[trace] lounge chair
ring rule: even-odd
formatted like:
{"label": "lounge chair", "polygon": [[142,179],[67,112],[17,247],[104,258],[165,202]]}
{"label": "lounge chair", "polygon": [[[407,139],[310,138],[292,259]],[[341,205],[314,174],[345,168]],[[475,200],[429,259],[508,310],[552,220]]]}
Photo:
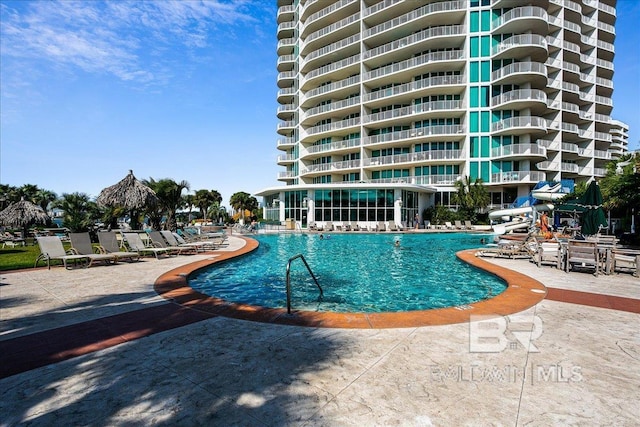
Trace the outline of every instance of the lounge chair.
{"label": "lounge chair", "polygon": [[69,233],[69,237],[71,244],[69,251],[77,255],[86,255],[89,259],[89,263],[87,267],[89,267],[95,262],[103,262],[106,266],[112,262],[117,262],[117,259],[115,255],[105,253],[101,253],[95,251],[92,245],[89,233],[85,232],[83,233]]}
{"label": "lounge chair", "polygon": [[204,251],[207,250],[212,250],[216,248],[215,243],[212,241],[203,240],[201,241],[189,242],[184,239],[180,234],[176,232],[172,232],[172,234],[178,244],[178,245],[182,245],[189,244],[197,247]]}
{"label": "lounge chair", "polygon": [[175,236],[171,231],[167,230],[161,230],[160,233],[170,247],[178,247],[185,248],[188,250],[192,250],[195,252],[204,251],[207,243],[203,241],[199,242],[195,242],[187,243],[185,240],[181,243],[177,240]]}
{"label": "lounge chair", "polygon": [[473,226],[470,220],[465,220],[464,223],[465,226],[468,230],[472,230],[473,228]]}
{"label": "lounge chair", "polygon": [[379,221],[376,226],[376,231],[380,232],[385,231],[387,230],[385,222],[381,221]]}
{"label": "lounge chair", "polygon": [[360,227],[358,223],[353,221],[350,221],[350,229],[353,231],[360,231]]}
{"label": "lounge chair", "polygon": [[399,230],[397,224],[393,221],[389,221],[389,231],[394,232],[400,231]]}
{"label": "lounge chair", "polygon": [[462,230],[466,229],[465,228],[460,220],[456,220],[454,221],[455,227],[455,229]]}
{"label": "lounge chair", "polygon": [[198,249],[194,246],[187,245],[187,246],[174,245],[170,245],[159,231],[148,231],[149,238],[150,238],[154,247],[158,248],[162,248],[169,249],[170,253],[179,255],[188,252],[196,253]]}
{"label": "lounge chair", "polygon": [[19,246],[23,246],[27,245],[25,239],[14,236],[14,235],[7,231],[6,231],[0,235],[0,241],[2,242],[2,246],[3,248],[7,246],[12,247]]}
{"label": "lounge chair", "polygon": [[131,262],[140,260],[140,254],[137,252],[132,252],[122,251],[117,236],[115,232],[106,232],[98,232],[99,249],[101,253],[108,254],[115,256],[118,260],[123,259],[129,259]]}
{"label": "lounge chair", "polygon": [[39,261],[42,260],[46,261],[48,269],[50,269],[51,261],[56,260],[61,260],[66,269],[70,269],[67,264],[70,260],[75,264],[79,262],[82,267],[87,267],[89,263],[89,257],[86,255],[71,254],[65,251],[63,244],[59,237],[55,236],[44,236],[36,238],[41,252],[36,259],[34,266],[34,268],[37,267]]}
{"label": "lounge chair", "polygon": [[580,267],[592,267],[594,270],[594,275],[597,276],[599,272],[599,265],[600,261],[598,252],[597,243],[592,241],[578,240],[572,240],[574,239],[568,241],[567,250],[567,256],[565,264],[565,269],[567,273],[576,265]]}
{"label": "lounge chair", "polygon": [[327,221],[324,226],[324,231],[334,231],[334,226],[332,222],[331,221]]}
{"label": "lounge chair", "polygon": [[153,254],[159,260],[159,254],[165,254],[170,255],[174,251],[168,248],[150,247],[145,246],[141,238],[137,233],[126,232],[122,234],[126,243],[129,247],[131,251],[136,251],[142,256],[146,254]]}
{"label": "lounge chair", "polygon": [[456,229],[455,225],[454,227],[450,221],[446,221],[445,224],[445,228],[450,230],[454,230]]}

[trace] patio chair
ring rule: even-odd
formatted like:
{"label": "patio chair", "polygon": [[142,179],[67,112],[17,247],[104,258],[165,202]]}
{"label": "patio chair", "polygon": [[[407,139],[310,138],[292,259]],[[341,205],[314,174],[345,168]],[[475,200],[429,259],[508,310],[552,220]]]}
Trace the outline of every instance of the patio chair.
{"label": "patio chair", "polygon": [[399,230],[397,224],[393,221],[389,221],[389,231],[394,232],[400,231]]}
{"label": "patio chair", "polygon": [[143,242],[138,233],[124,232],[123,237],[130,250],[138,252],[142,257],[146,254],[153,254],[158,260],[160,254],[165,254],[170,256],[174,251],[168,248],[153,247],[149,247],[145,246]]}
{"label": "patio chair", "polygon": [[461,230],[465,229],[465,228],[460,220],[456,220],[454,221],[455,227],[455,229]]}
{"label": "patio chair", "polygon": [[454,230],[457,228],[449,221],[445,221],[445,228],[450,230]]}
{"label": "patio chair", "polygon": [[95,252],[92,246],[89,233],[85,232],[83,233],[69,233],[69,237],[71,244],[69,251],[77,255],[86,255],[89,259],[89,263],[87,267],[90,267],[95,262],[103,262],[106,266],[112,262],[117,262],[117,259],[115,255]]}
{"label": "patio chair", "polygon": [[565,263],[565,271],[568,272],[573,269],[574,266],[578,266],[582,268],[587,267],[592,267],[594,271],[593,275],[597,276],[599,272],[599,265],[600,263],[597,243],[592,241],[576,240],[572,239],[568,241],[567,250],[567,257]]}
{"label": "patio chair", "polygon": [[324,226],[324,231],[334,231],[335,229],[333,223],[331,221],[327,221]]}
{"label": "patio chair", "polygon": [[168,249],[169,253],[178,255],[187,252],[197,252],[197,248],[194,246],[188,246],[170,245],[159,231],[148,231],[147,233],[154,247]]}
{"label": "patio chair", "polygon": [[115,232],[104,231],[102,232],[98,232],[99,249],[101,253],[108,254],[115,256],[117,260],[124,259],[129,259],[131,262],[140,260],[140,255],[138,252],[134,252],[122,251],[121,248],[120,243]]}
{"label": "patio chair", "polygon": [[472,230],[473,228],[473,226],[470,220],[466,220],[464,221],[464,225],[468,230]]}
{"label": "patio chair", "polygon": [[71,254],[65,251],[63,244],[59,237],[55,236],[43,236],[36,239],[41,252],[36,259],[34,266],[36,268],[40,260],[46,261],[48,269],[50,269],[51,261],[56,260],[61,260],[66,269],[70,269],[67,264],[67,262],[72,261],[74,265],[79,262],[83,268],[89,265],[89,257],[86,255]]}
{"label": "patio chair", "polygon": [[381,232],[387,230],[385,222],[381,221],[379,221],[376,225],[375,231]]}
{"label": "patio chair", "polygon": [[626,249],[622,249],[618,248],[613,250],[613,272],[627,270],[631,272],[633,276],[638,277],[640,276],[640,251],[636,250]]}
{"label": "patio chair", "polygon": [[537,266],[541,268],[541,264],[550,262],[556,266],[559,270],[563,270],[563,259],[564,257],[562,248],[559,242],[542,242],[539,246],[535,258]]}
{"label": "patio chair", "polygon": [[170,247],[179,247],[184,248],[187,250],[192,250],[196,253],[200,251],[204,251],[207,244],[205,241],[188,243],[184,241],[181,243],[179,242],[171,231],[167,230],[161,230],[160,233]]}

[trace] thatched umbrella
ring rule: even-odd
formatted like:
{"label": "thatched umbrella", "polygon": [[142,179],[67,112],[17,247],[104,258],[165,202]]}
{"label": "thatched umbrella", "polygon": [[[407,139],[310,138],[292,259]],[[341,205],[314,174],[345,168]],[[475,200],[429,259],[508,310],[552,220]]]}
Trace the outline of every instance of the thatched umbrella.
{"label": "thatched umbrella", "polygon": [[131,229],[137,229],[139,225],[137,215],[138,211],[143,209],[155,207],[158,203],[158,198],[153,190],[135,178],[131,169],[128,175],[116,184],[102,190],[96,201],[100,205],[106,207],[120,207],[131,213]]}
{"label": "thatched umbrella", "polygon": [[18,202],[12,204],[0,212],[0,224],[6,226],[21,228],[23,238],[27,237],[29,227],[34,224],[46,224],[50,219],[46,212],[39,206],[23,198]]}

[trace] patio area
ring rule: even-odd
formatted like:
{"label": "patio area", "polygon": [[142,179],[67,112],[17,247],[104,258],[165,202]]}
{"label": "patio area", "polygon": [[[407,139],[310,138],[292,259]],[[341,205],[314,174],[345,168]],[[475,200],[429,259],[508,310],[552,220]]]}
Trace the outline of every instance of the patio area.
{"label": "patio area", "polygon": [[[315,328],[254,322],[193,311],[158,296],[153,283],[165,272],[192,262],[227,256],[245,247],[246,241],[231,235],[228,247],[209,253],[70,271],[59,268],[2,273],[0,283],[0,405],[0,425],[206,425],[289,426],[406,425],[417,426],[468,425],[639,425],[640,411],[636,403],[640,382],[640,279],[627,274],[595,276],[578,272],[565,273],[547,265],[540,268],[527,260],[491,259],[487,261],[535,278],[548,288],[547,298],[517,315],[447,325],[382,329]],[[35,366],[17,366],[20,345],[25,351],[22,360],[29,361],[29,348],[57,347],[54,359],[41,361]]]}

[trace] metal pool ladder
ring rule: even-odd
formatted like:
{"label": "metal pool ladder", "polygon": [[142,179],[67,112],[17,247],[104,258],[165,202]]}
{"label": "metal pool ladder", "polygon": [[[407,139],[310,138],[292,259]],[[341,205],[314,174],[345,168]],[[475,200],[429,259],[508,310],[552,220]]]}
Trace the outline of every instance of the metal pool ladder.
{"label": "metal pool ladder", "polygon": [[287,265],[286,270],[286,283],[287,305],[287,313],[291,315],[291,296],[290,273],[290,268],[292,261],[299,258],[301,259],[309,272],[320,292],[320,298],[324,297],[323,296],[323,291],[316,278],[303,255],[301,253],[290,258]]}

